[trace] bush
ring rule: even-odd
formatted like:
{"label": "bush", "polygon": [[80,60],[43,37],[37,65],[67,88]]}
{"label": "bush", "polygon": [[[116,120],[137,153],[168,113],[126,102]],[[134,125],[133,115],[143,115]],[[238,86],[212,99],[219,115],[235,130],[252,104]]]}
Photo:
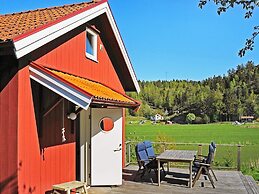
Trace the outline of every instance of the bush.
{"label": "bush", "polygon": [[213,114],[212,118],[212,122],[218,122],[219,118],[220,117],[216,114]]}
{"label": "bush", "polygon": [[203,118],[203,122],[206,124],[208,124],[210,121],[210,119],[207,114],[204,114]]}
{"label": "bush", "polygon": [[202,118],[197,116],[195,119],[194,123],[197,124],[203,124],[204,122]]}
{"label": "bush", "polygon": [[186,118],[186,122],[190,124],[191,123],[195,120],[196,116],[194,115],[196,114],[191,113],[187,114]]}
{"label": "bush", "polygon": [[[154,143],[154,148],[156,153],[159,154],[165,151],[166,150],[173,150],[175,149],[175,145],[174,142],[175,142],[171,137],[164,133],[158,133],[155,138],[155,142],[160,142],[155,144]],[[169,144],[161,144],[163,143],[171,143]]]}

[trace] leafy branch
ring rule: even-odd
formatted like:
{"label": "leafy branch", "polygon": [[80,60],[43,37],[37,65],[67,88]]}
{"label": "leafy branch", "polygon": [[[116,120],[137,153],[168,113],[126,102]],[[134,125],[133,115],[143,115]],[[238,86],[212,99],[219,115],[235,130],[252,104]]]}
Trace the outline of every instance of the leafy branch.
{"label": "leafy branch", "polygon": [[[246,10],[244,17],[246,19],[252,18],[254,10],[257,7],[259,7],[259,0],[200,0],[198,6],[198,7],[202,9],[208,2],[213,1],[217,6],[218,7],[217,10],[218,15],[225,12],[230,8],[234,8],[236,6],[242,6],[243,9]],[[255,26],[253,30],[253,32],[250,38],[246,39],[246,40],[245,44],[243,48],[239,50],[238,55],[241,57],[243,57],[248,50],[253,51],[255,39],[259,33],[259,26]]]}

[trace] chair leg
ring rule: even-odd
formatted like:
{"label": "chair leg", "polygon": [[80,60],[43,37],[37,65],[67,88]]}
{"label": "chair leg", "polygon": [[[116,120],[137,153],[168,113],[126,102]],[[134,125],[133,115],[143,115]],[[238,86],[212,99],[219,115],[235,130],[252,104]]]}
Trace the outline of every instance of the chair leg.
{"label": "chair leg", "polygon": [[[161,167],[163,171],[164,175],[166,175],[165,169],[164,168],[162,163]],[[159,170],[160,170],[160,169],[159,168]]]}
{"label": "chair leg", "polygon": [[147,170],[148,169],[144,168],[142,173],[141,174],[140,178],[141,176],[141,180],[145,174]]}
{"label": "chair leg", "polygon": [[[136,181],[136,179],[139,175],[141,180],[144,175],[143,173],[145,172],[144,169],[143,170],[140,166],[133,180]],[[142,171],[142,172],[141,173],[141,171]]]}
{"label": "chair leg", "polygon": [[209,168],[209,171],[210,169],[216,181],[218,181],[218,180],[212,168]]}
{"label": "chair leg", "polygon": [[203,167],[200,167],[194,178],[192,186],[193,187],[197,181],[198,180],[199,180]]}
{"label": "chair leg", "polygon": [[211,183],[213,187],[214,189],[215,187],[214,182],[209,172],[208,168],[204,168]]}

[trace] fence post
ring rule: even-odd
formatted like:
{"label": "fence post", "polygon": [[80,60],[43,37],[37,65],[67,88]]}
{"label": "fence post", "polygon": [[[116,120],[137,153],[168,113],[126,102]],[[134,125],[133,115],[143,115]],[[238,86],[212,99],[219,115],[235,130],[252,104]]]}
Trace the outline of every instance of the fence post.
{"label": "fence post", "polygon": [[127,164],[127,141],[124,142],[123,152],[124,150],[124,156],[123,154],[124,158],[124,164],[126,168]]}
{"label": "fence post", "polygon": [[242,145],[238,144],[237,157],[237,170],[240,171],[241,167],[241,146]]}
{"label": "fence post", "polygon": [[128,146],[128,162],[130,165],[131,161],[131,143],[129,141]]}
{"label": "fence post", "polygon": [[[199,144],[198,147],[198,155],[202,155],[202,144]],[[201,156],[197,157],[200,159],[201,159]]]}

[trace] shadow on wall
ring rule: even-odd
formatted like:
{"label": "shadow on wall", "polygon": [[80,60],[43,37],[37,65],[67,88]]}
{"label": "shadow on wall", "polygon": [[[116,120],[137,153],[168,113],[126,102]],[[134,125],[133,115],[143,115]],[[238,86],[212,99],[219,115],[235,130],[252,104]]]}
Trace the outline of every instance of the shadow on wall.
{"label": "shadow on wall", "polygon": [[67,114],[74,111],[73,109],[74,105],[65,99],[43,86],[32,80],[31,79],[32,94],[33,98],[34,110],[36,122],[39,141],[40,148],[44,153],[44,149],[49,147],[71,143],[75,142],[75,121],[70,120],[67,118]]}
{"label": "shadow on wall", "polygon": [[[7,86],[10,81],[11,81],[18,71],[17,67],[13,67],[11,64],[10,67],[6,67],[5,69],[1,69],[0,67],[0,93],[1,93],[3,89]],[[1,67],[1,62],[2,62],[0,58],[0,65]]]}
{"label": "shadow on wall", "polygon": [[11,193],[18,193],[18,187],[17,172],[13,173],[13,174],[2,181],[0,183],[0,193],[5,193],[8,189],[10,192]]}
{"label": "shadow on wall", "polygon": [[[7,178],[0,182],[0,193],[3,194],[5,193],[18,194],[18,180],[17,175],[18,177],[18,171],[20,171],[22,167],[22,161],[20,161],[19,164],[19,168],[15,170],[15,172]],[[24,184],[22,188],[21,188],[23,193],[29,193],[29,194],[37,192],[36,191],[36,187],[34,186],[27,186]]]}

